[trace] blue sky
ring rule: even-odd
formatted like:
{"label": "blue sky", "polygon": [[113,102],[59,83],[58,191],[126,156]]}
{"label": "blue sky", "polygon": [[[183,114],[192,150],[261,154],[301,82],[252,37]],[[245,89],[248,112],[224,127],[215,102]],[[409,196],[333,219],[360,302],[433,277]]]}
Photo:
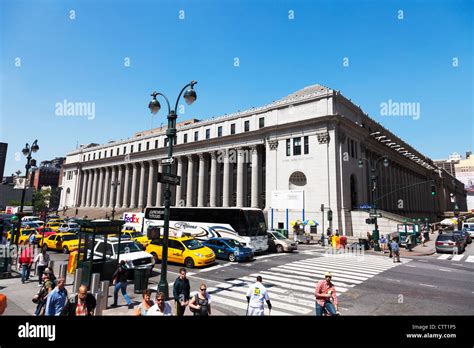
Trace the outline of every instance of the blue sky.
{"label": "blue sky", "polygon": [[[14,158],[25,144],[38,138],[40,150],[35,156],[39,161],[64,155],[78,144],[124,139],[136,132],[150,127],[149,94],[156,89],[174,99],[182,86],[192,79],[198,80],[198,100],[179,119],[196,118],[203,119],[269,103],[306,86],[318,83],[339,90],[379,122],[426,155],[434,159],[445,158],[453,151],[461,153],[473,149],[473,1],[448,0],[444,1],[277,1],[273,0],[231,1],[86,0],[0,0],[0,141],[9,143],[5,176],[24,167],[24,157]],[[418,118],[380,116],[380,104],[389,100],[420,103],[422,115]],[[64,100],[95,103],[95,119],[85,117],[60,117],[55,114],[55,104]],[[165,111],[154,119],[154,127],[165,122]],[[349,67],[342,66],[344,57],[349,58]],[[240,67],[233,66],[236,56],[240,61]],[[123,65],[126,58],[130,58],[130,67]],[[453,68],[453,58],[458,58],[458,66]],[[399,10],[403,10],[403,20],[398,19]],[[185,19],[179,19],[180,11],[184,11]],[[294,11],[294,19],[289,19],[289,11]],[[70,19],[71,11],[75,11],[75,19]]]}

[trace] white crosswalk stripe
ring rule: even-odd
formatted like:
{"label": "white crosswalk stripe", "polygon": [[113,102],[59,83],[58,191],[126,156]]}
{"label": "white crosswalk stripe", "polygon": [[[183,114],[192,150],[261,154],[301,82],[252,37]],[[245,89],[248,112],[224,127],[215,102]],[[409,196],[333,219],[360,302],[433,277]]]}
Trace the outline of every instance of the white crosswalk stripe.
{"label": "white crosswalk stripe", "polygon": [[[275,315],[307,315],[315,312],[314,294],[316,282],[324,278],[324,273],[330,271],[333,275],[333,280],[338,294],[346,293],[356,286],[384,271],[400,265],[400,263],[393,263],[391,259],[378,256],[356,255],[358,256],[332,255],[323,257],[315,257],[291,262],[287,264],[280,265],[258,273],[252,273],[245,276],[221,282],[212,287],[208,287],[208,291],[211,295],[212,302],[224,307],[233,308],[234,312],[242,315],[246,315],[247,305],[245,296],[249,286],[254,283],[257,275],[261,275],[270,297],[273,307],[271,313]],[[412,261],[409,259],[403,259],[402,263]]]}
{"label": "white crosswalk stripe", "polygon": [[453,261],[460,262],[466,262],[470,263],[474,262],[474,255],[467,255],[467,256],[463,254],[442,254],[436,257],[439,260]]}

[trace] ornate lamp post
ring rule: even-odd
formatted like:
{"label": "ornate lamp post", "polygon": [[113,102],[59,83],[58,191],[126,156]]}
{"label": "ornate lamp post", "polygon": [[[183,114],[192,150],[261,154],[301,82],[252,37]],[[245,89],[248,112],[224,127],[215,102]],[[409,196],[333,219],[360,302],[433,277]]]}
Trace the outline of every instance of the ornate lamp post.
{"label": "ornate lamp post", "polygon": [[[175,110],[177,109],[181,94],[189,106],[198,98],[193,88],[197,81],[193,81],[184,86],[179,94],[175,104],[175,108],[171,109],[168,98],[163,94],[155,91],[151,95],[153,98],[148,106],[152,114],[157,114],[162,107],[157,99],[158,95],[162,96],[166,101],[168,108],[168,125],[166,133],[168,142],[168,158],[172,158],[173,154],[173,144],[176,134],[176,122],[177,116]],[[170,184],[166,183],[164,194],[164,228],[163,245],[161,269],[160,281],[158,286],[158,290],[164,293],[168,300],[167,262],[168,254],[169,221],[169,216],[171,201],[171,195]],[[171,174],[171,165],[166,165],[164,170],[166,174]]]}
{"label": "ornate lamp post", "polygon": [[383,161],[384,168],[389,166],[389,160],[387,156],[382,156],[377,158],[375,162],[373,167],[368,159],[364,158],[360,158],[358,162],[359,168],[363,168],[363,160],[367,161],[370,169],[370,177],[369,177],[371,184],[371,198],[374,211],[374,226],[375,224],[374,233],[374,251],[380,251],[377,241],[379,240],[379,235],[377,219],[377,180],[378,176],[377,171],[378,162]]}

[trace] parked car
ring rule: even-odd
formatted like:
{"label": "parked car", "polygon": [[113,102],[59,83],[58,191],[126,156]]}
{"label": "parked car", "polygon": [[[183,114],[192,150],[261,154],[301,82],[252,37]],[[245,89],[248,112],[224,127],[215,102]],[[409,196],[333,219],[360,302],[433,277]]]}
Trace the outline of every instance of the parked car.
{"label": "parked car", "polygon": [[50,228],[55,231],[58,232],[59,228],[61,227],[61,223],[54,221],[48,221],[50,222],[46,223],[45,227]]}
{"label": "parked car", "polygon": [[297,244],[294,242],[285,237],[284,235],[279,232],[275,231],[268,231],[268,240],[269,250],[272,251],[279,253],[284,252],[291,252],[295,250],[297,250]]}
{"label": "parked car", "polygon": [[[66,254],[77,249],[78,248],[79,240],[77,235],[73,233],[64,233],[56,233],[51,235],[44,239],[44,244],[48,249],[52,250],[61,251]],[[43,244],[41,238],[40,240],[40,246],[44,245]]]}
{"label": "parked car", "polygon": [[[168,261],[183,264],[189,268],[208,265],[214,263],[216,257],[213,251],[194,238],[190,237],[169,237],[168,244]],[[158,239],[152,240],[145,250],[155,257],[154,258],[157,263],[162,257],[162,252],[163,238]]]}
{"label": "parked car", "polygon": [[23,216],[21,220],[22,222],[26,222],[37,221],[41,219],[37,216],[25,216],[24,217]]}
{"label": "parked car", "polygon": [[144,235],[139,232],[127,230],[122,230],[122,238],[125,237],[131,239],[135,241],[141,245],[145,248],[150,242],[146,235]]}
{"label": "parked car", "polygon": [[59,232],[67,232],[76,233],[80,231],[80,226],[76,223],[62,223],[58,229]]}
{"label": "parked car", "polygon": [[469,233],[465,230],[457,230],[452,233],[454,233],[459,235],[463,241],[464,241],[465,245],[472,243],[472,239]]}
{"label": "parked car", "polygon": [[467,231],[469,233],[470,237],[474,237],[474,222],[464,222],[463,225],[463,230]]}
{"label": "parked car", "polygon": [[[36,230],[31,228],[25,227],[27,228],[20,228],[20,234],[18,240],[18,244],[24,244],[29,238],[29,237],[32,233],[35,234],[36,234]],[[7,234],[7,240],[11,240],[11,229]]]}
{"label": "parked car", "polygon": [[452,253],[453,252],[462,253],[465,248],[464,242],[458,234],[452,233],[443,233],[438,235],[435,244],[436,252],[448,252]]}
{"label": "parked car", "polygon": [[249,260],[253,259],[254,255],[253,250],[250,248],[246,247],[238,241],[230,238],[210,238],[210,239],[203,241],[202,244],[212,249],[215,254],[217,258],[229,260],[230,262],[239,261]]}
{"label": "parked car", "polygon": [[51,235],[56,233],[57,232],[49,228],[44,227],[39,229],[37,234],[36,237],[37,241],[40,241],[38,240],[43,239],[43,235],[44,233],[44,238],[46,238],[50,236]]}
{"label": "parked car", "polygon": [[108,237],[107,240],[101,237],[95,239],[94,252],[94,259],[101,259],[105,257],[107,259],[118,259],[118,263],[123,260],[127,261],[129,270],[138,269],[152,268],[155,263],[154,257],[150,253],[143,251],[135,241],[126,239],[120,241],[120,250],[119,247],[119,237]]}
{"label": "parked car", "polygon": [[30,228],[34,229],[38,231],[41,227],[42,226],[35,221],[31,221],[29,222],[22,222],[21,224],[22,228]]}

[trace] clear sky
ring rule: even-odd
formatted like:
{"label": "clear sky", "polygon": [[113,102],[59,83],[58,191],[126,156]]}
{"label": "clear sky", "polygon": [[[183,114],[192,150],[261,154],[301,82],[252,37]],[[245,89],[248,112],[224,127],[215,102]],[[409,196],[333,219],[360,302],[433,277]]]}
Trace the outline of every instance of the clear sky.
{"label": "clear sky", "polygon": [[[191,118],[205,119],[269,103],[306,86],[318,83],[340,91],[383,125],[432,159],[445,158],[454,151],[461,153],[473,149],[473,4],[472,0],[420,1],[342,1],[336,0],[316,1],[254,0],[250,1],[210,0],[201,1],[115,0],[0,0],[0,122],[0,141],[9,143],[5,176],[24,167],[24,157],[16,155],[26,143],[38,138],[40,150],[34,157],[39,161],[64,155],[78,144],[124,139],[143,129],[149,129],[151,118],[147,107],[152,90],[162,91],[174,100],[181,87],[193,79],[198,80],[196,103],[185,109],[179,120]],[[382,116],[380,104],[390,101],[420,103],[420,117]],[[95,103],[95,117],[56,115],[56,104],[65,101]],[[154,120],[154,127],[164,123],[166,114],[163,110]],[[240,67],[234,67],[235,58],[239,59]],[[348,58],[349,66],[344,66],[344,58]]]}

